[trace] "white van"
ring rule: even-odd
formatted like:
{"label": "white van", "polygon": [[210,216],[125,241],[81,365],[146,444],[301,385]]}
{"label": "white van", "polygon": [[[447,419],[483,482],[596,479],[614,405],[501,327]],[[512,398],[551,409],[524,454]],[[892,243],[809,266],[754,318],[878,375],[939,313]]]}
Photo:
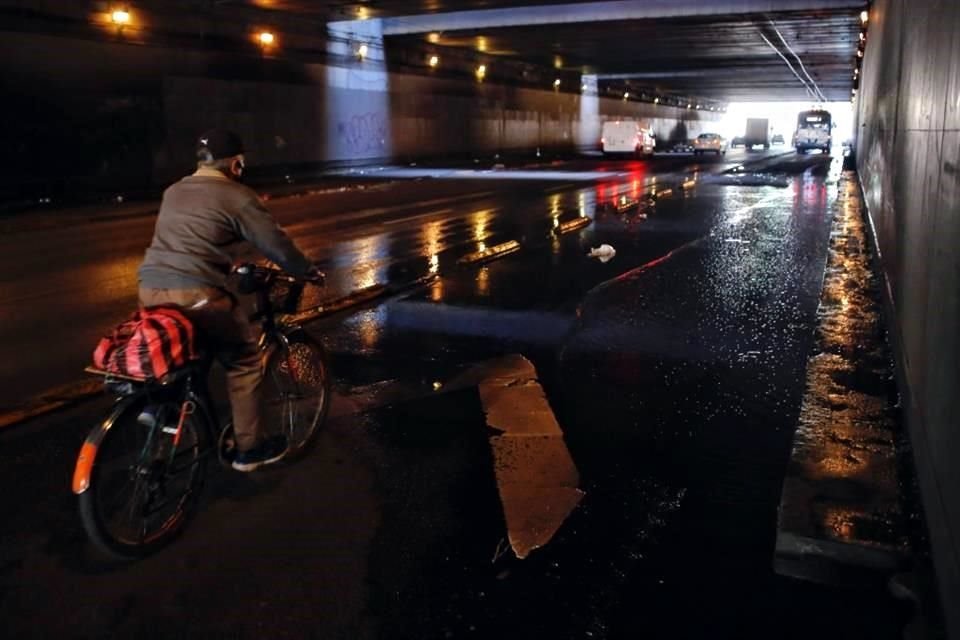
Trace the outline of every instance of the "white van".
{"label": "white van", "polygon": [[642,127],[638,122],[631,120],[605,121],[602,126],[601,148],[604,154],[628,154],[646,155],[654,153],[655,139],[651,130]]}

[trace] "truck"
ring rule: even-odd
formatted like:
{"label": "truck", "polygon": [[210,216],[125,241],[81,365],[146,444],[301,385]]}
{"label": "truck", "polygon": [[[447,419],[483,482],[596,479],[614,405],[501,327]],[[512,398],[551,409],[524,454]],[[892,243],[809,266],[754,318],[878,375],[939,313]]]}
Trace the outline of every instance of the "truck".
{"label": "truck", "polygon": [[768,149],[770,145],[769,134],[769,121],[765,118],[747,118],[746,129],[744,139],[744,143],[747,150],[756,145],[763,145],[763,149]]}

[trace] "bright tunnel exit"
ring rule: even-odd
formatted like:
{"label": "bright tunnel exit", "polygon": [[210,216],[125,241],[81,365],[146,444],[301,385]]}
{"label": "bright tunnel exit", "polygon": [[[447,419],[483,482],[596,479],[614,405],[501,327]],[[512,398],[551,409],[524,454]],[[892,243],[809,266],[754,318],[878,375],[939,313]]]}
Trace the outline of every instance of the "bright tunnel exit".
{"label": "bright tunnel exit", "polygon": [[731,102],[724,117],[717,125],[720,134],[731,140],[745,134],[747,120],[751,118],[766,118],[769,122],[771,137],[781,136],[785,145],[789,145],[797,126],[797,117],[801,112],[816,109],[824,109],[831,114],[834,127],[832,136],[835,146],[853,137],[853,121],[854,117],[853,106],[850,102],[834,102],[818,103],[796,101],[798,102]]}

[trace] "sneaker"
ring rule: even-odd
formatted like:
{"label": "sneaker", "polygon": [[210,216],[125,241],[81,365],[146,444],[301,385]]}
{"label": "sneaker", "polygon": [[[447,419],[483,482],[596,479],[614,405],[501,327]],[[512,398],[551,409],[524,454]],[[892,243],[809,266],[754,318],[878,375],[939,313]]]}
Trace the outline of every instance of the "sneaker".
{"label": "sneaker", "polygon": [[137,416],[137,421],[140,425],[151,428],[155,427],[157,423],[157,407],[149,405]]}
{"label": "sneaker", "polygon": [[238,471],[245,472],[253,471],[259,467],[279,461],[285,456],[288,450],[288,442],[286,436],[278,435],[266,439],[251,450],[237,452],[232,463],[232,468]]}

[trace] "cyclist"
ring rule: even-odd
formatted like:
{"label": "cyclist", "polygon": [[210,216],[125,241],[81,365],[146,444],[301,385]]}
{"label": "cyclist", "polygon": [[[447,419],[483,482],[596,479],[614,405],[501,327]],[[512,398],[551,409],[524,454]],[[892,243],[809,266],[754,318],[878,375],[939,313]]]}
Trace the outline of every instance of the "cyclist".
{"label": "cyclist", "polygon": [[256,334],[246,315],[226,287],[226,279],[238,254],[248,242],[288,272],[296,276],[315,277],[320,273],[276,223],[254,191],[239,182],[244,170],[244,146],[238,134],[222,129],[213,129],[200,136],[196,144],[197,171],[171,186],[164,192],[152,241],[138,272],[140,301],[145,306],[177,304],[203,333],[208,346],[225,369],[236,444],[236,455],[232,467],[244,473],[280,460],[288,450],[285,435],[264,438],[260,422],[262,372]]}

